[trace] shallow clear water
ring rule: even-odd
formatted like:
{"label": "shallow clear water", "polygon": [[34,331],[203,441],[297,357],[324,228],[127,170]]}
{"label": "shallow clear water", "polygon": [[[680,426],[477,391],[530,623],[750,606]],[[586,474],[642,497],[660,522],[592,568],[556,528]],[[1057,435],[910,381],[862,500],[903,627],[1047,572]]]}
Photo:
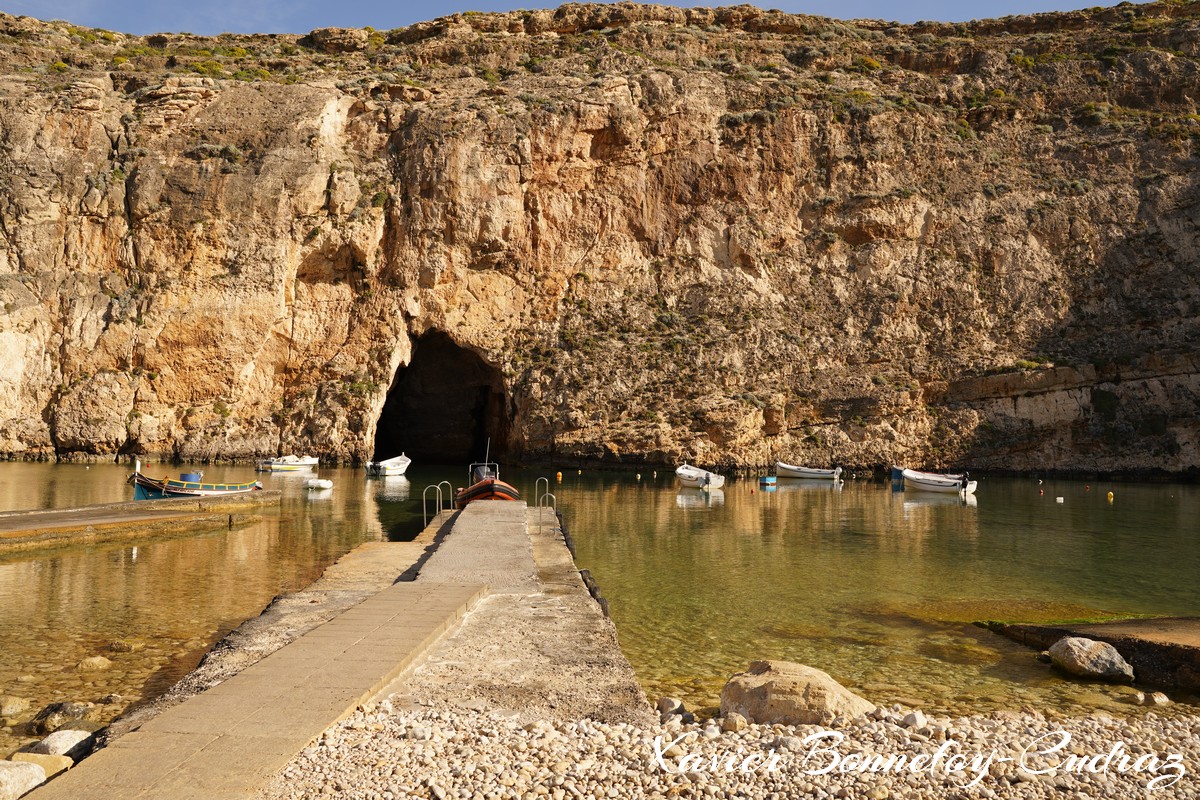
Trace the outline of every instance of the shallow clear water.
{"label": "shallow clear water", "polygon": [[[0,554],[0,693],[29,700],[31,714],[52,701],[96,702],[113,694],[120,697],[96,710],[100,721],[108,721],[139,702],[158,696],[189,671],[215,642],[243,621],[257,615],[277,595],[306,587],[331,563],[364,540],[412,538],[423,526],[414,481],[421,487],[444,476],[415,470],[413,478],[366,479],[360,470],[320,470],[320,475],[334,479],[334,490],[310,493],[302,484],[311,474],[261,474],[245,466],[204,466],[206,479],[237,481],[259,478],[267,489],[281,489],[284,496],[280,507],[263,507],[260,521],[237,530],[193,534],[181,529],[179,537],[69,547],[36,552]],[[75,465],[0,463],[0,511],[69,507],[133,499],[126,465],[109,464]],[[0,754],[29,738],[0,721]],[[96,672],[80,671],[81,660],[98,654],[112,660],[112,668]],[[148,464],[144,471],[152,476],[175,475],[187,468]]]}
{"label": "shallow clear water", "polygon": [[877,703],[905,702],[943,713],[967,713],[1024,704],[1064,713],[1131,710],[1117,699],[1126,689],[1064,681],[1033,660],[1034,653],[971,623],[980,620],[1047,621],[1115,615],[1186,615],[1200,613],[1200,544],[1197,540],[1200,492],[1192,486],[1001,479],[982,480],[973,505],[939,495],[892,492],[889,485],[850,481],[839,492],[819,483],[781,481],[775,491],[763,492],[753,480],[734,481],[713,496],[673,486],[666,471],[653,480],[648,470],[639,483],[632,475],[595,479],[572,475],[556,490],[577,544],[579,566],[591,569],[609,603],[624,649],[651,698],[678,695],[697,708],[716,706],[724,680],[759,658],[791,659],[823,669]]}
{"label": "shallow clear water", "polygon": [[[955,714],[1025,704],[1073,713],[1133,708],[1115,701],[1121,690],[1061,680],[1032,660],[1032,652],[969,623],[982,619],[1038,621],[1115,614],[1196,614],[1200,609],[1199,489],[1193,486],[1051,482],[982,480],[975,506],[936,496],[892,493],[887,486],[852,481],[836,493],[825,486],[781,483],[776,492],[760,492],[755,480],[730,481],[722,493],[677,489],[670,475],[565,471],[560,483],[550,470],[506,472],[504,477],[532,498],[537,475],[547,475],[577,545],[579,567],[591,569],[610,603],[624,649],[650,696],[677,695],[699,708],[715,705],[725,679],[757,658],[786,658],[820,667],[876,702],[905,702]],[[0,693],[29,699],[33,711],[55,700],[96,701],[116,693],[121,699],[100,709],[103,721],[164,691],[228,631],[261,611],[275,595],[304,588],[341,555],[365,540],[412,538],[423,526],[420,501],[424,487],[444,479],[461,486],[464,469],[414,466],[406,478],[366,479],[358,469],[320,470],[336,484],[330,492],[312,493],[302,487],[306,475],[259,475],[266,487],[283,489],[284,502],[249,527],[216,533],[0,555]],[[0,464],[0,510],[63,507],[131,499],[127,465]],[[207,479],[249,480],[249,467],[207,467]],[[92,655],[105,655],[114,665],[104,672],[80,672],[75,665]],[[0,724],[0,751],[25,739]],[[153,465],[145,470],[154,477],[187,469]],[[136,653],[112,650],[116,640],[133,644]]]}

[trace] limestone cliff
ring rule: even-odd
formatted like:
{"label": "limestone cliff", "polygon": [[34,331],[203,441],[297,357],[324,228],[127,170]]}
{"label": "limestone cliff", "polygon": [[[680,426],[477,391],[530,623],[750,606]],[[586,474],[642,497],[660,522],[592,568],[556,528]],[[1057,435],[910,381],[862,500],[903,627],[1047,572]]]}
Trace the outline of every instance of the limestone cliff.
{"label": "limestone cliff", "polygon": [[749,8],[692,9],[624,4],[449,17],[392,31],[322,29],[305,36],[138,37],[0,14],[0,451],[13,457],[238,459],[297,450],[345,463],[404,448],[428,458],[462,458],[489,435],[506,459],[763,465],[777,458],[800,463],[967,465],[979,468],[1195,471],[1200,465],[1200,169],[1200,2],[1168,2],[954,25],[841,22]]}

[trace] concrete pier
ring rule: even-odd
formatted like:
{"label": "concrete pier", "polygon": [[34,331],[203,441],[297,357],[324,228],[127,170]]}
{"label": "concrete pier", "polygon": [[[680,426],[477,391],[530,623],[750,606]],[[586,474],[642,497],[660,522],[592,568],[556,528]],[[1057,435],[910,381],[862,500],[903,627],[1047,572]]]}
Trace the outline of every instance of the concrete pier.
{"label": "concrete pier", "polygon": [[64,509],[18,511],[0,513],[0,553],[167,535],[177,535],[233,527],[253,521],[255,511],[269,505],[279,505],[282,495],[277,489],[223,497],[184,498],[123,502]]}
{"label": "concrete pier", "polygon": [[[255,797],[270,789],[276,773],[326,729],[370,699],[398,692],[411,700],[442,695],[457,697],[474,709],[481,703],[538,709],[537,701],[569,707],[573,698],[613,719],[650,719],[650,709],[617,645],[614,629],[586,592],[555,523],[542,522],[520,502],[473,502],[445,525],[439,519],[422,536],[436,547],[394,546],[414,558],[406,568],[396,563],[396,582],[215,686],[160,713],[28,796],[34,800],[100,797],[225,800]],[[371,543],[376,565],[388,543]]]}
{"label": "concrete pier", "polygon": [[990,629],[1020,643],[1045,650],[1064,637],[1081,637],[1110,643],[1132,667],[1138,684],[1150,687],[1200,693],[1200,617],[1117,620],[1111,622],[1071,625],[989,624]]}

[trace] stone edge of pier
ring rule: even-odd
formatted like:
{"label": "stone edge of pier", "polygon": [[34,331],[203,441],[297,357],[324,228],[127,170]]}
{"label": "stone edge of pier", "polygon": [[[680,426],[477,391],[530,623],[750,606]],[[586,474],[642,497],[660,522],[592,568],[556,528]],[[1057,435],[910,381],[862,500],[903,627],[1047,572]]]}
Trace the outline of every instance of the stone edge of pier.
{"label": "stone edge of pier", "polygon": [[282,493],[278,490],[266,490],[228,497],[179,498],[102,504],[64,509],[32,510],[0,513],[0,554],[115,541],[163,537],[175,537],[208,531],[238,527],[257,519],[256,509],[281,503]]}

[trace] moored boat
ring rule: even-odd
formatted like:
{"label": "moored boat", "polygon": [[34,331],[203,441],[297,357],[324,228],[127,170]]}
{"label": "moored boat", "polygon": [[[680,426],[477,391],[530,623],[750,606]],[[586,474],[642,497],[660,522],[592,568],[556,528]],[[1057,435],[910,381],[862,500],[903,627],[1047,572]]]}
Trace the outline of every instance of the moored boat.
{"label": "moored boat", "polygon": [[973,494],[977,487],[977,482],[969,479],[968,473],[954,474],[928,473],[904,468],[903,473],[905,491],[911,489],[921,491],[932,492]]}
{"label": "moored boat", "polygon": [[776,475],[781,478],[793,478],[815,480],[839,480],[842,473],[842,467],[837,467],[829,469],[810,468],[776,461]]}
{"label": "moored boat", "polygon": [[319,464],[319,458],[311,456],[298,456],[290,454],[279,457],[259,460],[256,464],[256,470],[262,472],[291,472],[311,470]]}
{"label": "moored boat", "polygon": [[367,462],[365,466],[367,475],[376,477],[385,476],[403,476],[411,463],[411,459],[403,453],[398,456],[382,460],[378,462]]}
{"label": "moored boat", "polygon": [[478,500],[497,500],[520,501],[520,495],[518,489],[499,479],[499,468],[497,462],[478,462],[470,465],[469,474],[472,483],[467,487],[458,489],[455,494],[455,505],[461,509],[471,502]]}
{"label": "moored boat", "polygon": [[692,466],[685,463],[676,469],[675,473],[680,483],[684,486],[695,488],[719,489],[725,484],[725,477],[716,473]]}
{"label": "moored boat", "polygon": [[[262,489],[262,484],[256,481],[245,483],[207,483],[200,480],[189,480],[165,478],[155,479],[141,474],[140,462],[135,464],[135,472],[129,476],[128,482],[132,482],[135,487],[135,499],[140,500],[180,497],[205,497],[244,494]],[[195,477],[196,474],[188,474],[180,477]]]}

